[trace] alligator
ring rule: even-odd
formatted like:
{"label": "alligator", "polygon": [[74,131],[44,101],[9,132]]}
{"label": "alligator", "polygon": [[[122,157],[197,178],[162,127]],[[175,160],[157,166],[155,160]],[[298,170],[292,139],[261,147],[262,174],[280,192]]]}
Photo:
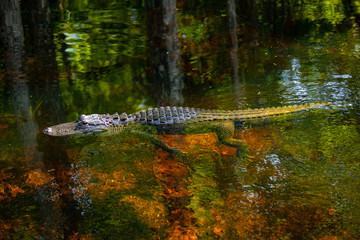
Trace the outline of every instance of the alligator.
{"label": "alligator", "polygon": [[183,107],[158,107],[152,108],[131,114],[121,113],[123,114],[114,113],[113,115],[107,114],[99,114],[81,115],[77,121],[64,123],[46,128],[43,133],[49,136],[61,136],[99,134],[99,133],[114,134],[126,132],[139,137],[150,141],[158,147],[172,153],[179,153],[179,151],[170,147],[154,135],[159,134],[178,134],[208,132],[216,132],[221,143],[229,146],[238,147],[243,145],[239,140],[233,138],[235,127],[235,122],[244,122],[262,119],[271,119],[283,115],[323,107],[332,103],[314,103],[307,104],[278,107],[243,110],[224,111],[226,110],[207,110],[195,108]]}

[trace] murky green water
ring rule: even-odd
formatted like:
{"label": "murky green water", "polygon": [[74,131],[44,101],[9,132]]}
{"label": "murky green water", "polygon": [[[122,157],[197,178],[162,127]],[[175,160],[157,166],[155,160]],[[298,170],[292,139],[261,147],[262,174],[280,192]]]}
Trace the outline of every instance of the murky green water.
{"label": "murky green water", "polygon": [[[0,239],[360,239],[360,170],[359,99],[360,91],[359,72],[360,43],[359,32],[360,14],[359,1],[249,1],[170,1],[162,6],[141,1],[47,1],[9,1],[0,2],[0,147]],[[210,109],[225,109],[229,110],[302,104],[315,102],[333,102],[332,106],[313,111],[303,112],[276,122],[248,125],[235,131],[235,137],[246,143],[241,150],[222,145],[215,133],[189,134],[181,136],[159,135],[163,141],[187,153],[187,160],[169,154],[145,140],[127,135],[51,138],[40,133],[44,128],[59,123],[77,120],[81,114],[99,113],[132,112],[159,105],[180,105]]]}

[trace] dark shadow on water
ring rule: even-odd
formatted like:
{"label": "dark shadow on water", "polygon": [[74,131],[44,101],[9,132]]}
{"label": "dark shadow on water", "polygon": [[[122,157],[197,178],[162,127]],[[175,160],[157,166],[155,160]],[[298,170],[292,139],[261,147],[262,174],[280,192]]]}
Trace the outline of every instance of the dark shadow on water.
{"label": "dark shadow on water", "polygon": [[[50,10],[47,1],[22,1],[21,9],[25,13],[21,16],[19,1],[8,0],[0,3],[1,26],[2,58],[5,68],[5,79],[7,88],[11,94],[9,100],[14,114],[22,117],[17,117],[17,129],[21,145],[24,150],[23,157],[24,161],[18,170],[19,174],[23,171],[24,186],[20,187],[25,188],[30,184],[34,189],[29,191],[34,202],[34,215],[30,217],[30,223],[39,227],[33,231],[46,239],[66,239],[73,235],[76,230],[76,224],[72,221],[77,212],[71,192],[68,191],[69,177],[66,172],[70,166],[64,148],[60,147],[64,145],[65,141],[52,141],[43,137],[41,130],[51,123],[56,123],[64,121],[61,93],[58,81],[57,64],[55,58],[55,47],[53,41],[52,23],[50,21]],[[50,180],[43,182],[32,182],[32,178],[42,176]],[[11,216],[11,219],[1,219],[10,222],[14,219],[20,221],[25,216],[19,215]],[[19,232],[9,236],[16,238],[20,237],[24,234],[32,234]],[[6,212],[12,209],[1,209]],[[15,224],[14,229],[19,228]],[[29,203],[23,202],[24,206]]]}

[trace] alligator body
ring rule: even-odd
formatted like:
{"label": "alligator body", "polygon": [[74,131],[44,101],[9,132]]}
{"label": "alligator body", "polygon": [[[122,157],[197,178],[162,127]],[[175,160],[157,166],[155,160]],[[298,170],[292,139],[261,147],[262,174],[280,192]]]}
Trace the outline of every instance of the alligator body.
{"label": "alligator body", "polygon": [[120,114],[116,113],[112,115],[108,114],[101,114],[81,115],[77,121],[60,124],[47,128],[43,131],[46,135],[53,136],[84,135],[99,133],[106,133],[111,134],[123,132],[128,132],[140,137],[146,138],[159,147],[171,152],[173,150],[154,136],[154,134],[159,133],[185,133],[200,132],[193,129],[202,129],[203,132],[213,131],[217,132],[220,141],[225,144],[231,146],[238,146],[239,142],[232,137],[235,129],[234,122],[237,121],[243,122],[260,119],[267,119],[276,117],[281,115],[318,108],[330,104],[328,103],[315,103],[313,104],[295,105],[291,106],[257,109],[228,111],[220,110],[207,110],[182,107],[161,107],[151,108],[132,114],[128,114],[124,113]]}

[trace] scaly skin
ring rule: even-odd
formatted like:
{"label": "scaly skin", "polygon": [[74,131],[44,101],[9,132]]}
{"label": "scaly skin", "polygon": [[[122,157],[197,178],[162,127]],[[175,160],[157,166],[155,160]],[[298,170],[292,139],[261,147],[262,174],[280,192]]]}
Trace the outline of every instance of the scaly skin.
{"label": "scaly skin", "polygon": [[308,104],[259,109],[241,110],[228,111],[220,110],[208,110],[177,107],[162,107],[150,109],[129,115],[125,113],[120,114],[116,113],[112,115],[106,114],[99,114],[83,115],[76,121],[57,125],[47,128],[43,132],[47,135],[54,136],[84,135],[97,133],[114,134],[119,133],[124,131],[145,139],[149,140],[157,146],[167,151],[177,153],[171,148],[154,136],[154,133],[179,133],[210,132],[212,131],[217,133],[220,141],[226,145],[235,146],[241,145],[238,140],[233,139],[234,128],[234,121],[247,121],[257,119],[265,119],[272,118],[277,116],[322,107],[331,103],[316,103],[314,104]]}

